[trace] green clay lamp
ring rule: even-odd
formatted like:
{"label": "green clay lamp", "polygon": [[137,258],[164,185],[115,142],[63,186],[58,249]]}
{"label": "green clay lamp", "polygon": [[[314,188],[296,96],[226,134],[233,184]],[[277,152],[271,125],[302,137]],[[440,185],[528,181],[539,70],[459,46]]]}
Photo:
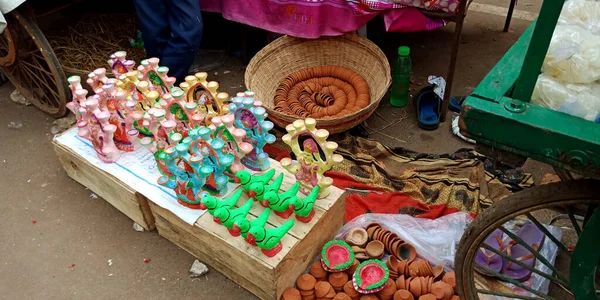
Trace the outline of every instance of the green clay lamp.
{"label": "green clay lamp", "polygon": [[249,212],[252,207],[253,202],[250,198],[245,204],[238,208],[228,208],[222,207],[216,210],[215,211],[213,220],[217,223],[227,227],[231,235],[236,236],[234,230],[232,233],[233,226],[236,219],[241,218],[245,218]]}
{"label": "green clay lamp", "polygon": [[251,227],[263,227],[267,222],[271,211],[269,208],[265,208],[259,217],[251,221],[245,218],[239,218],[235,220],[233,227],[230,231],[233,236],[237,236],[241,235],[247,242],[247,235]]}
{"label": "green clay lamp", "polygon": [[366,294],[375,293],[381,291],[389,278],[389,269],[384,263],[379,260],[372,259],[365,261],[359,265],[353,275],[352,279],[354,288],[361,294]]}
{"label": "green clay lamp", "polygon": [[271,169],[264,174],[258,175],[252,175],[246,170],[241,170],[235,173],[234,182],[241,184],[243,190],[247,192],[250,191],[250,185],[253,183],[261,183],[266,185],[271,180],[275,173],[275,169]]}
{"label": "green clay lamp", "polygon": [[272,257],[276,255],[281,251],[282,247],[281,240],[285,235],[294,225],[294,220],[290,220],[278,227],[270,229],[265,229],[264,226],[257,226],[251,227],[248,233],[247,241],[252,245],[258,246],[264,254],[268,257]]}
{"label": "green clay lamp", "polygon": [[323,246],[321,254],[321,264],[324,269],[329,272],[341,272],[346,270],[350,268],[354,260],[354,253],[350,245],[345,242],[341,240],[333,240],[328,242]]}
{"label": "green clay lamp", "polygon": [[282,183],[284,178],[284,174],[280,173],[274,180],[271,184],[265,184],[257,182],[251,183],[249,188],[248,195],[256,200],[260,202],[263,207],[269,207],[269,202],[266,200],[264,200],[264,195],[268,192],[275,192],[275,193],[279,192]]}

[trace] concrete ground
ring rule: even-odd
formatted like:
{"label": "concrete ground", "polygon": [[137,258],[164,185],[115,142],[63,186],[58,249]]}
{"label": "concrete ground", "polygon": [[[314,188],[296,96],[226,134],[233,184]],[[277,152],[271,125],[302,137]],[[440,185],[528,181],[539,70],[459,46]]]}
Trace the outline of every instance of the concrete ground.
{"label": "concrete ground", "polygon": [[[0,299],[253,299],[251,294],[214,270],[199,279],[188,279],[188,271],[195,258],[153,232],[137,232],[132,229],[132,221],[106,202],[67,176],[56,159],[51,143],[52,137],[50,131],[53,120],[31,106],[24,106],[13,103],[9,96],[13,88],[9,83],[0,86],[0,214]],[[467,95],[522,33],[540,6],[541,0],[519,0],[519,11],[509,33],[501,32],[504,22],[502,5],[490,0],[476,2],[466,20],[456,74],[454,95]],[[451,134],[449,121],[435,131],[427,132],[417,128],[412,107],[390,108],[386,97],[377,113],[367,121],[367,127],[373,137],[391,146],[399,146],[422,152],[444,153],[470,146]],[[388,53],[401,44],[411,46],[415,81],[422,81],[430,74],[445,75],[454,24],[431,32],[403,34],[385,34],[386,44],[382,47]],[[231,58],[211,76],[211,80],[219,80],[222,90],[232,94],[243,89],[244,65],[237,59]],[[528,161],[526,170],[534,173],[537,183],[545,172],[551,172],[547,165]],[[24,125],[19,129],[9,129],[10,121]],[[387,124],[400,119],[395,125],[384,128]]]}

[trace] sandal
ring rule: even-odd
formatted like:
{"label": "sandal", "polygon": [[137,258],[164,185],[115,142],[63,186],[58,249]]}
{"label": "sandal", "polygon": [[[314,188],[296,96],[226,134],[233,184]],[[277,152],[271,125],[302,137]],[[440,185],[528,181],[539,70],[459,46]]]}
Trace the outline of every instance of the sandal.
{"label": "sandal", "polygon": [[467,97],[465,96],[454,96],[450,98],[449,106],[448,108],[452,111],[458,113],[460,113],[462,106]]}
{"label": "sandal", "polygon": [[[487,268],[499,273],[501,272],[503,265],[503,261],[501,256],[482,247],[480,247],[476,255],[475,259],[475,263],[479,265]],[[495,229],[484,241],[485,244],[500,251],[500,252],[504,251],[503,236],[503,232],[499,229]],[[479,271],[485,275],[492,275],[485,272],[475,268],[475,270]]]}
{"label": "sandal", "polygon": [[[545,237],[544,233],[534,224],[526,224],[518,231],[517,235],[532,248],[537,252],[541,248]],[[534,254],[532,253],[523,246],[514,241],[510,241],[506,248],[506,253],[517,260],[529,266],[534,267],[536,260]],[[507,259],[503,259],[503,264],[501,273],[517,281],[526,281],[531,275],[533,272],[517,264],[513,263]]]}
{"label": "sandal", "polygon": [[442,100],[434,91],[434,86],[426,86],[419,91],[414,97],[413,100],[417,115],[418,123],[419,127],[426,130],[434,130],[438,128],[440,120],[439,118],[440,114]]}

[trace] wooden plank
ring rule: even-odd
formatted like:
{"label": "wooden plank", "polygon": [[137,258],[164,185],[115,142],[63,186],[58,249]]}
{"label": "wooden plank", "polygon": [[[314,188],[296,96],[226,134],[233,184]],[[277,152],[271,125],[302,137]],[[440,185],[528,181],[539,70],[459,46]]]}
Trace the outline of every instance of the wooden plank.
{"label": "wooden plank", "polygon": [[137,193],[136,191],[135,196],[138,202],[144,218],[146,222],[147,225],[148,223],[149,230],[153,230],[156,228],[155,223],[154,217],[152,213],[148,203],[149,201],[145,196],[138,192]]}
{"label": "wooden plank", "polygon": [[104,199],[120,211],[147,230],[152,230],[155,225],[147,223],[153,219],[151,212],[142,208],[135,195],[135,191],[124,184],[117,178],[103,171],[90,163],[82,157],[63,145],[54,141],[54,148],[58,158],[68,175],[73,179],[86,187]]}

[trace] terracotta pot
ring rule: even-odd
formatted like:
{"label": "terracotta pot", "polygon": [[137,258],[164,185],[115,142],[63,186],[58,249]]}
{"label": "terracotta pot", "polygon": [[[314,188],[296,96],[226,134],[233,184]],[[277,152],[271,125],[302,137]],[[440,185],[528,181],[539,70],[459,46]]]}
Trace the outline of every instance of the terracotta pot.
{"label": "terracotta pot", "polygon": [[314,276],[313,276],[309,274],[302,274],[298,279],[296,283],[298,287],[298,289],[307,291],[308,290],[313,290],[317,281]]}
{"label": "terracotta pot", "polygon": [[403,290],[408,288],[405,285],[405,279],[404,275],[401,275],[396,281],[396,286],[398,290]]}
{"label": "terracotta pot", "polygon": [[376,294],[382,298],[392,298],[397,289],[396,290],[396,285],[394,281],[390,279],[388,279],[385,284],[383,290],[382,290],[377,293]]}
{"label": "terracotta pot", "polygon": [[352,246],[358,246],[362,248],[363,247],[367,244],[368,240],[368,234],[366,230],[362,228],[352,228],[348,233],[345,238],[345,241]]}
{"label": "terracotta pot", "polygon": [[420,300],[438,300],[435,295],[431,294],[425,294],[427,295],[423,295],[418,298]]}
{"label": "terracotta pot", "polygon": [[320,281],[316,283],[315,288],[315,296],[319,298],[321,298],[325,297],[332,288],[331,284],[329,282],[325,281]]}
{"label": "terracotta pot", "polygon": [[405,259],[412,260],[416,258],[416,249],[410,244],[406,243],[403,243],[398,246],[398,256],[403,259]]}
{"label": "terracotta pot", "polygon": [[394,294],[393,299],[394,300],[414,300],[414,297],[409,291],[405,290],[399,290]]}
{"label": "terracotta pot", "polygon": [[367,244],[366,249],[368,255],[373,258],[379,258],[383,256],[384,252],[384,245],[382,242],[378,241],[372,241]]}
{"label": "terracotta pot", "polygon": [[335,295],[333,299],[336,300],[351,300],[351,296],[350,298],[347,294],[343,293],[339,293]]}
{"label": "terracotta pot", "polygon": [[442,281],[448,284],[454,289],[456,289],[456,283],[455,272],[450,272],[448,273],[447,273],[443,276]]}
{"label": "terracotta pot", "polygon": [[328,275],[328,273],[325,269],[324,270],[320,261],[317,261],[312,264],[309,271],[312,276],[318,281],[322,280],[327,279]]}
{"label": "terracotta pot", "polygon": [[297,289],[294,288],[285,290],[282,296],[282,300],[301,300],[301,296],[299,291]]}
{"label": "terracotta pot", "polygon": [[359,297],[361,294],[357,291],[354,288],[352,280],[349,280],[344,286],[343,288],[344,292],[345,293],[352,298]]}
{"label": "terracotta pot", "polygon": [[397,272],[398,268],[399,262],[394,256],[390,256],[386,264],[391,272],[392,270]]}
{"label": "terracotta pot", "polygon": [[360,264],[360,262],[359,260],[355,258],[352,264],[348,270],[347,269],[347,274],[351,277],[354,273]]}
{"label": "terracotta pot", "polygon": [[438,282],[433,283],[431,289],[431,293],[437,297],[437,299],[444,300],[450,300],[454,293],[454,291],[450,285],[442,281],[438,281]]}
{"label": "terracotta pot", "polygon": [[409,290],[414,296],[418,297],[422,294],[421,283],[421,282],[418,277],[412,278],[409,285]]}
{"label": "terracotta pot", "polygon": [[328,280],[329,282],[334,288],[335,289],[339,288],[340,289],[348,282],[349,278],[348,274],[344,272],[338,272],[336,273],[331,273],[329,276]]}

